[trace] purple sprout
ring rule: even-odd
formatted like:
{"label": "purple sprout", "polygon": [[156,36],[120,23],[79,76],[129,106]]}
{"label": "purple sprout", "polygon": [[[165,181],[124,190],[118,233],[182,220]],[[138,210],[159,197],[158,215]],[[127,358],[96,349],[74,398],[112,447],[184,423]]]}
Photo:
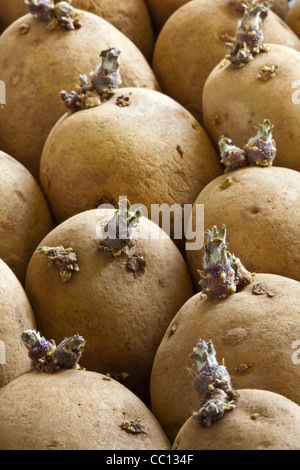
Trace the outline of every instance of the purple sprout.
{"label": "purple sprout", "polygon": [[266,52],[267,48],[262,43],[263,39],[262,24],[263,19],[265,18],[271,5],[271,2],[259,3],[252,1],[248,4],[245,4],[243,18],[239,21],[237,29],[234,43],[227,43],[226,46],[228,50],[228,54],[227,58],[231,63],[234,68],[240,68],[246,65],[253,57],[261,52]]}
{"label": "purple sprout", "polygon": [[120,64],[119,56],[121,52],[114,47],[108,49],[101,52],[102,62],[92,74],[91,72],[91,80],[89,81],[86,75],[80,75],[79,80],[79,84],[76,91],[68,93],[64,90],[60,92],[60,97],[70,114],[85,109],[91,108],[99,105],[111,97],[122,83],[119,70]]}
{"label": "purple sprout", "polygon": [[238,395],[236,391],[232,388],[230,376],[224,364],[219,365],[216,359],[216,353],[212,341],[207,342],[199,340],[190,357],[196,361],[190,370],[194,376],[193,387],[197,393],[201,401],[201,407],[199,411],[193,413],[193,417],[197,419],[203,427],[210,427],[216,421],[222,418],[226,411],[234,410],[235,406],[233,402],[237,399]]}
{"label": "purple sprout", "polygon": [[264,167],[272,166],[274,160],[276,155],[276,143],[272,136],[272,132],[274,127],[267,118],[259,127],[257,135],[249,140],[244,149],[248,164],[251,165],[263,166]]}
{"label": "purple sprout", "polygon": [[22,341],[28,349],[28,355],[33,362],[35,368],[47,373],[51,373],[63,369],[81,369],[78,363],[80,359],[86,343],[82,337],[78,335],[66,338],[57,346],[53,340],[49,341],[44,338],[39,332],[32,330],[27,330],[22,333],[21,338]]}
{"label": "purple sprout", "polygon": [[203,293],[206,293],[209,299],[214,300],[219,300],[224,299],[235,293],[238,288],[244,287],[252,282],[254,275],[247,271],[238,258],[237,258],[228,251],[228,245],[226,241],[226,228],[225,224],[219,232],[216,226],[213,227],[212,231],[208,230],[204,233],[208,243],[204,244],[205,253],[203,262],[204,272],[198,271],[201,277],[200,284]]}
{"label": "purple sprout", "polygon": [[232,140],[224,136],[221,136],[218,143],[220,152],[220,161],[225,167],[227,171],[233,171],[246,166],[247,162],[245,154],[243,150],[236,146],[232,144]]}

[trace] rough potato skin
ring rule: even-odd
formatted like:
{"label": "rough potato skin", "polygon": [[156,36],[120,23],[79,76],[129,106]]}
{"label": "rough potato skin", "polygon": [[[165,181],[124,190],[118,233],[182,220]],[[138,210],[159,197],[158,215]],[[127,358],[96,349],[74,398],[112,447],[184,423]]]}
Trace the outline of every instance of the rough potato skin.
{"label": "rough potato skin", "polygon": [[[194,418],[190,417],[180,430],[174,442],[172,450],[255,450],[259,451],[270,450],[286,451],[287,450],[300,450],[300,406],[280,395],[268,391],[244,389],[238,391],[240,395],[236,403],[236,409],[226,415],[219,421],[209,428],[204,429]],[[253,415],[259,414],[258,419],[253,419]]]}
{"label": "rough potato skin", "polygon": [[[154,90],[131,88],[124,88],[117,91],[110,100],[95,108],[78,112],[70,116],[66,115],[60,120],[49,135],[42,154],[40,172],[40,181],[56,220],[60,222],[77,213],[97,207],[100,200],[117,202],[120,195],[125,195],[133,203],[146,204],[150,216],[151,204],[192,204],[203,187],[216,177],[224,172],[214,148],[205,131],[190,113],[172,99]],[[129,99],[129,106],[121,107],[116,105],[123,96]]]}
{"label": "rough potato skin", "polygon": [[[224,223],[227,228],[227,240],[229,244],[229,251],[241,260],[246,269],[251,272],[261,272],[277,274],[300,281],[300,244],[298,234],[300,219],[300,177],[299,172],[286,168],[272,167],[265,168],[253,167],[246,167],[217,178],[206,186],[196,199],[193,209],[194,214],[196,204],[204,204],[204,219],[205,229],[211,230],[214,225],[220,228]],[[186,251],[188,265],[196,287],[198,287],[199,276],[197,270],[202,268],[202,261],[204,253],[203,249]],[[224,189],[224,183],[229,174],[233,183]]]}
{"label": "rough potato skin", "polygon": [[153,359],[167,326],[180,307],[193,295],[192,283],[184,259],[171,239],[160,240],[144,239],[147,230],[154,229],[155,224],[143,217],[134,233],[136,238],[133,247],[129,249],[129,256],[136,254],[144,257],[147,263],[144,274],[136,278],[126,267],[128,257],[123,255],[113,259],[96,250],[99,243],[99,226],[114,214],[113,210],[101,209],[84,212],[69,219],[56,228],[41,241],[40,246],[57,246],[72,247],[77,256],[80,271],[73,274],[69,282],[63,284],[60,279],[58,270],[53,266],[49,269],[47,257],[42,254],[34,254],[28,268],[26,280],[26,291],[32,305],[39,329],[46,338],[53,338],[57,343],[64,337],[80,332],[87,342],[81,365],[87,369],[103,373],[131,374],[123,383],[140,396],[149,396],[149,381]]}
{"label": "rough potato skin", "polygon": [[0,360],[0,389],[15,378],[31,369],[31,362],[26,353],[20,339],[22,332],[26,329],[35,329],[36,325],[34,316],[29,302],[25,292],[22,286],[10,268],[0,259]]}
{"label": "rough potato skin", "polygon": [[117,28],[124,34],[139,48],[149,62],[151,60],[154,47],[154,34],[149,13],[144,0],[113,0],[109,2],[106,0],[73,0],[72,5],[76,8],[89,11],[103,18]]}
{"label": "rough potato skin", "polygon": [[[172,15],[180,8],[184,5],[191,2],[188,0],[146,0],[148,7],[154,22],[154,23],[159,31],[162,28],[170,17]],[[288,0],[274,0],[273,11],[282,18],[284,18],[288,10]],[[223,3],[228,2],[229,4],[229,0],[223,0]],[[201,0],[201,4],[205,2],[205,0]],[[217,3],[216,0],[210,3]]]}
{"label": "rough potato skin", "polygon": [[[12,382],[0,392],[0,417],[1,421],[0,440],[0,450],[6,450],[169,450],[171,445],[162,428],[144,403],[125,387],[114,380],[108,380],[102,375],[94,372],[73,370],[68,370],[50,374],[45,374],[38,371],[28,372]],[[122,427],[123,421],[140,419],[145,428],[145,433],[135,434],[126,432]]]}
{"label": "rough potato skin", "polygon": [[[220,136],[225,135],[229,138],[238,146],[245,145],[250,137],[252,137],[256,127],[265,119],[269,119],[274,126],[273,136],[277,145],[277,152],[274,165],[300,170],[300,133],[298,127],[292,123],[298,122],[300,114],[299,97],[299,86],[296,82],[300,72],[300,52],[282,45],[270,44],[270,52],[260,54],[241,69],[233,69],[229,63],[224,66],[217,65],[211,73],[206,82],[203,93],[203,114],[205,127],[216,146]],[[275,77],[266,81],[259,80],[257,76],[264,66],[272,66],[276,65],[279,67]],[[219,116],[219,124],[215,125],[212,118],[217,115]]]}
{"label": "rough potato skin", "polygon": [[54,225],[47,202],[40,188],[28,170],[16,160],[5,153],[0,151],[0,172],[1,176],[0,195],[1,204],[0,209],[0,256],[3,260],[12,270],[21,282],[24,284],[27,267],[32,254],[40,240],[49,232],[51,231]]}
{"label": "rough potato skin", "polygon": [[[157,39],[154,51],[152,64],[154,72],[164,93],[172,97],[189,110],[199,121],[203,124],[202,107],[202,94],[205,82],[212,70],[227,55],[226,42],[231,42],[235,34],[238,22],[243,14],[231,8],[228,0],[196,0],[186,4],[172,15],[164,26]],[[268,43],[282,44],[300,51],[300,40],[274,12],[270,11],[263,24],[264,41]],[[188,39],[186,34],[189,30]],[[219,104],[217,99],[214,103]]]}
{"label": "rough potato skin", "polygon": [[[64,114],[64,107],[58,94],[62,90],[71,91],[78,84],[78,74],[88,74],[96,69],[101,60],[99,56],[101,51],[113,46],[122,51],[120,72],[124,86],[143,87],[159,89],[159,86],[149,65],[144,56],[128,38],[105,20],[89,12],[82,12],[82,27],[73,31],[58,30],[50,32],[44,23],[34,20],[30,14],[14,22],[0,37],[0,60],[1,78],[6,84],[6,105],[0,114],[0,148],[25,165],[38,180],[40,158],[45,141],[50,131],[59,118]],[[19,26],[26,22],[30,27],[30,31],[24,35],[19,34]]]}
{"label": "rough potato skin", "polygon": [[[192,361],[189,357],[199,338],[209,341],[211,339],[217,352],[217,359],[220,364],[224,358],[234,389],[256,388],[281,394],[300,405],[299,387],[295,386],[300,377],[300,367],[291,360],[296,350],[291,345],[300,338],[299,316],[300,312],[299,300],[300,283],[290,279],[270,274],[257,274],[254,283],[224,300],[216,301],[209,300],[206,295],[199,293],[194,296],[184,305],[173,319],[171,324],[176,326],[175,332],[171,337],[167,332],[162,340],[155,357],[151,379],[151,402],[153,412],[169,436],[173,440],[181,427],[193,412],[200,409],[198,397],[192,387],[192,378],[187,369],[191,367]],[[258,284],[265,286],[266,290],[263,295],[255,295],[252,288]]]}
{"label": "rough potato skin", "polygon": [[[73,0],[71,4],[74,8],[88,11],[101,17],[113,25],[129,38],[143,53],[148,60],[151,58],[154,45],[154,35],[148,10],[145,4],[144,0],[127,0],[123,1],[117,0],[111,0],[108,2],[105,0]],[[5,28],[22,16],[28,14],[28,7],[23,0],[1,0],[1,5],[0,20]]]}

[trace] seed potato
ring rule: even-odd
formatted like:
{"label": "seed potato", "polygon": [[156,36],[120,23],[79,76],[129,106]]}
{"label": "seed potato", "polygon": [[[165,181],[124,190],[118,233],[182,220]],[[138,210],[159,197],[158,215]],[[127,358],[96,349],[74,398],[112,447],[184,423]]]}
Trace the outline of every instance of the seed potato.
{"label": "seed potato", "polygon": [[[91,13],[79,10],[82,14],[82,27],[71,31],[61,29],[49,30],[45,22],[37,21],[29,14],[15,21],[0,37],[0,62],[1,78],[6,84],[7,105],[0,112],[0,148],[19,161],[38,179],[39,171],[39,164],[43,146],[50,131],[58,119],[64,114],[58,92],[64,89],[72,89],[76,86],[79,74],[88,74],[95,69],[100,61],[99,56],[101,51],[113,46],[122,51],[121,70],[123,86],[159,88],[158,84],[150,67],[144,56],[128,38],[105,20]],[[28,34],[21,34],[19,28],[24,22],[29,28]]]}
{"label": "seed potato", "polygon": [[191,416],[179,431],[172,446],[172,451],[189,450],[253,450],[259,451],[274,450],[300,450],[300,406],[280,395],[267,391],[246,389],[238,391],[239,397],[236,403],[236,409],[226,415],[219,421],[206,430]]}
{"label": "seed potato", "polygon": [[[155,25],[160,30],[164,25],[169,18],[180,8],[184,5],[191,2],[188,0],[146,0],[150,12]],[[274,0],[274,5],[272,8],[275,13],[279,16],[284,19],[288,11],[288,0]],[[202,0],[202,4],[204,1]]]}
{"label": "seed potato", "polygon": [[[58,226],[40,242],[40,246],[56,247],[61,245],[67,248],[72,247],[78,258],[79,272],[74,272],[69,282],[62,283],[57,269],[53,266],[49,267],[47,257],[40,253],[35,253],[32,257],[28,268],[26,280],[26,291],[36,317],[39,330],[47,337],[54,339],[57,343],[62,337],[69,336],[75,330],[80,332],[87,342],[85,353],[82,359],[82,365],[90,370],[121,377],[123,373],[128,377],[123,383],[138,395],[144,397],[149,396],[149,383],[152,364],[156,350],[169,323],[178,310],[193,294],[192,282],[183,257],[171,239],[146,239],[154,229],[161,238],[162,232],[158,226],[143,216],[134,232],[134,245],[128,248],[128,252],[112,258],[97,250],[101,237],[101,226],[109,220],[116,212],[111,209],[96,209],[75,215]],[[137,256],[146,262],[145,270],[134,270],[134,261]]]}
{"label": "seed potato", "polygon": [[[191,217],[195,217],[195,209],[197,204],[204,204],[204,219],[205,229],[211,229],[215,224],[218,228],[225,224],[228,231],[229,250],[237,257],[241,259],[245,267],[251,272],[260,272],[277,274],[300,281],[300,250],[298,233],[300,221],[299,200],[300,177],[299,172],[285,168],[273,167],[263,168],[251,166],[227,173],[217,178],[206,186],[196,199]],[[199,275],[197,270],[202,268],[202,263],[204,252],[203,248],[199,250],[191,250],[186,252],[188,265],[194,281],[195,287],[199,289]],[[232,184],[226,185],[227,176],[231,178]]]}
{"label": "seed potato", "polygon": [[[230,4],[230,0],[196,0],[187,3],[172,15],[164,26],[157,39],[154,51],[152,64],[154,72],[159,82],[163,92],[169,95],[189,110],[199,122],[203,123],[202,106],[202,94],[205,82],[215,66],[220,63],[227,53],[226,43],[231,42],[235,35],[238,23],[243,13],[234,9]],[[263,22],[262,28],[265,42],[285,45],[300,51],[300,40],[275,13],[269,10],[267,18]],[[228,104],[217,99],[218,93],[225,93],[228,84],[224,84],[224,89],[216,94],[211,89],[210,97],[217,109],[223,106],[225,114]],[[232,87],[240,97],[242,103],[248,91],[242,91],[243,83],[232,85]],[[232,108],[236,107],[234,98],[231,104]],[[238,113],[233,115],[238,122]],[[268,62],[268,54],[263,58]],[[188,39],[185,33],[189,31]],[[219,126],[215,126],[217,131]]]}
{"label": "seed potato", "polygon": [[293,30],[298,37],[300,36],[300,2],[297,0],[293,2],[293,3],[287,14],[286,18],[286,22],[289,27]]}
{"label": "seed potato", "polygon": [[203,187],[223,172],[222,168],[213,145],[202,127],[189,112],[171,98],[154,90],[138,88],[122,88],[117,91],[112,98],[95,108],[79,111],[70,116],[65,114],[52,130],[47,140],[41,157],[40,176],[41,185],[57,221],[61,222],[82,211],[96,208],[100,202],[112,202],[115,206],[120,195],[124,195],[133,203],[145,204],[150,217],[151,204],[192,204]]}
{"label": "seed potato", "polygon": [[[88,11],[101,17],[113,25],[129,38],[144,54],[150,60],[154,44],[154,35],[148,10],[145,4],[144,0],[126,0],[125,2],[118,0],[111,0],[109,3],[104,0],[73,0],[71,3],[74,8]],[[22,16],[28,14],[28,7],[23,0],[1,0],[1,7],[0,18],[5,28]]]}
{"label": "seed potato", "polygon": [[34,250],[40,241],[54,226],[51,214],[46,200],[40,188],[28,170],[19,162],[5,153],[0,151],[0,172],[1,176],[0,189],[0,256],[9,266],[21,282],[24,283],[28,264]]}
{"label": "seed potato", "polygon": [[12,271],[2,259],[0,259],[0,354],[0,389],[15,378],[31,369],[31,362],[24,352],[23,346],[20,340],[20,336],[24,329],[32,329],[36,328],[36,322],[28,299],[22,286]]}
{"label": "seed potato", "polygon": [[[300,109],[298,97],[299,92],[296,80],[300,73],[300,52],[282,45],[270,44],[270,52],[259,54],[243,68],[237,69],[232,68],[230,62],[224,66],[217,65],[207,79],[203,92],[203,114],[205,128],[216,146],[220,136],[225,135],[229,138],[238,146],[244,145],[253,134],[253,130],[265,119],[269,119],[274,126],[274,136],[277,146],[277,153],[274,165],[290,168],[299,171],[300,167],[299,151],[300,135],[298,127],[291,124],[299,121]],[[274,77],[267,80],[261,80],[257,77],[265,66],[278,66],[278,70]],[[214,118],[218,114],[218,125],[214,124]]]}
{"label": "seed potato", "polygon": [[[194,411],[199,410],[198,397],[192,387],[188,370],[191,366],[190,353],[199,338],[210,338],[214,344],[219,362],[224,358],[234,389],[254,389],[267,390],[283,395],[299,405],[300,401],[299,389],[295,387],[300,373],[298,362],[293,360],[293,342],[300,338],[299,317],[299,305],[300,283],[285,277],[269,274],[257,274],[253,283],[224,300],[217,301],[208,299],[205,294],[199,293],[189,299],[173,319],[164,336],[156,353],[151,376],[151,402],[153,412],[169,436],[173,440],[181,427]],[[172,336],[168,331],[171,326],[177,328]]]}
{"label": "seed potato", "polygon": [[[13,381],[0,391],[0,418],[1,422],[0,439],[0,450],[148,450],[166,450],[170,449],[171,444],[157,421],[143,402],[121,384],[100,374],[88,371],[65,370],[51,374],[45,374],[38,371],[32,371],[24,374]],[[133,433],[126,431],[122,426],[124,422],[140,420],[140,425],[144,427],[143,432]]]}

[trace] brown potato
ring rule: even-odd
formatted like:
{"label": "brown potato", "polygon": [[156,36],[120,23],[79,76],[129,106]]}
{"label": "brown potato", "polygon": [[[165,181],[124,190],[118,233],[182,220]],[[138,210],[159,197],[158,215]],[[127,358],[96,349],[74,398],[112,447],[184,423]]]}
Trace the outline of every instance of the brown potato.
{"label": "brown potato", "polygon": [[[205,229],[211,230],[214,225],[220,229],[224,223],[227,228],[227,238],[230,252],[240,259],[249,272],[261,272],[277,274],[300,281],[300,244],[298,234],[300,219],[300,173],[286,168],[273,167],[263,168],[249,166],[233,172],[228,173],[233,182],[230,186],[224,187],[226,175],[217,178],[204,188],[196,200],[193,209],[194,214],[196,204],[204,204],[204,219]],[[198,283],[199,277],[197,270],[202,269],[203,249],[199,250],[191,250],[186,252],[188,265],[196,287],[199,289]]]}
{"label": "brown potato", "polygon": [[3,152],[0,151],[0,172],[1,176],[0,193],[0,256],[9,266],[21,282],[24,283],[28,264],[34,250],[40,241],[54,226],[47,202],[40,188],[28,170],[16,160]]}
{"label": "brown potato", "polygon": [[[164,93],[170,96],[183,105],[202,123],[202,94],[205,82],[212,70],[227,54],[226,42],[231,42],[236,32],[238,22],[242,17],[242,13],[233,9],[230,5],[228,0],[195,0],[186,4],[168,20],[157,39],[154,51],[152,64],[154,72]],[[268,15],[263,24],[264,41],[268,43],[282,44],[300,51],[300,40],[275,13],[269,10]],[[211,97],[217,107],[223,106],[220,102],[212,90]],[[242,85],[236,86],[235,90],[238,94]],[[240,95],[244,100],[245,91]],[[268,58],[264,54],[264,58],[268,63]],[[287,101],[292,93],[288,94]],[[225,92],[226,88],[219,93]],[[224,103],[224,113],[226,108]]]}
{"label": "brown potato", "polygon": [[280,395],[268,391],[244,389],[239,391],[239,397],[236,403],[236,409],[226,415],[219,421],[209,428],[205,429],[192,417],[182,426],[173,444],[172,450],[176,451],[183,450],[286,450],[300,450],[300,406]]}
{"label": "brown potato", "polygon": [[[273,135],[277,145],[277,153],[274,165],[293,169],[299,171],[300,167],[299,149],[300,145],[300,133],[297,126],[291,124],[299,121],[300,114],[299,97],[299,86],[297,79],[300,73],[300,52],[282,45],[270,44],[271,52],[258,54],[254,59],[241,69],[232,69],[230,62],[224,66],[220,64],[215,67],[206,81],[203,93],[203,109],[204,125],[216,146],[220,137],[224,135],[232,140],[234,144],[238,146],[245,145],[250,137],[252,137],[256,127],[265,119],[269,119],[274,126]],[[264,66],[277,66],[278,70],[274,78],[264,81],[257,78]],[[218,115],[218,124],[215,123],[215,115]]]}
{"label": "brown potato", "polygon": [[[121,384],[100,374],[94,372],[74,370],[68,370],[49,374],[45,374],[38,371],[31,371],[14,380],[0,391],[0,418],[1,422],[0,437],[0,450],[163,450],[169,450],[171,445],[160,425],[143,402]],[[139,424],[144,427],[143,432],[137,433],[130,433],[123,428],[123,422],[140,420]]]}
{"label": "brown potato", "polygon": [[[29,14],[14,22],[0,37],[0,61],[1,79],[6,83],[6,107],[0,111],[0,148],[22,163],[38,178],[40,158],[45,141],[54,124],[65,112],[59,96],[60,90],[72,90],[78,83],[78,74],[88,74],[95,70],[100,61],[99,55],[101,51],[113,46],[121,50],[121,74],[124,86],[159,88],[151,68],[143,55],[127,37],[103,19],[91,13],[82,12],[82,27],[73,31],[58,30],[50,31],[45,23],[37,21]],[[20,34],[19,27],[26,22],[30,28],[27,34]]]}
{"label": "brown potato", "polygon": [[[233,389],[262,389],[283,395],[300,405],[300,392],[296,384],[300,377],[299,359],[293,360],[293,355],[297,353],[294,342],[298,342],[300,338],[299,316],[300,312],[299,296],[300,292],[300,282],[272,274],[257,274],[253,283],[222,301],[209,300],[205,294],[199,293],[189,299],[173,319],[156,353],[151,376],[151,402],[153,412],[169,436],[172,441],[181,427],[193,412],[199,410],[199,398],[191,385],[192,379],[187,369],[191,367],[192,362],[189,356],[199,338],[211,339],[217,352],[217,357],[219,364],[225,357],[225,364],[231,378]],[[172,325],[176,332],[171,336],[168,331]]]}
{"label": "brown potato", "polygon": [[288,12],[288,13],[285,20],[287,24],[295,33],[299,38],[300,34],[300,4],[299,0],[296,0],[292,5]]}
{"label": "brown potato", "polygon": [[[148,10],[145,4],[144,0],[111,0],[109,3],[105,0],[73,0],[71,3],[74,8],[88,11],[101,17],[113,25],[129,38],[143,53],[148,60],[150,59],[153,51],[154,43],[154,35]],[[1,0],[1,7],[0,18],[5,28],[22,16],[28,14],[28,7],[23,0]]]}
{"label": "brown potato", "polygon": [[[185,4],[190,2],[190,0],[146,0],[150,12],[153,20],[158,29],[160,30],[172,14]],[[274,0],[274,5],[272,8],[273,11],[282,18],[286,18],[285,17],[288,11],[288,0]],[[203,4],[205,0],[201,0]],[[237,0],[241,2],[243,0]],[[214,1],[215,2],[211,2],[212,4],[216,2]]]}
{"label": "brown potato", "polygon": [[[34,254],[28,268],[26,280],[26,291],[36,317],[39,330],[48,338],[52,338],[57,342],[74,331],[79,332],[88,341],[81,365],[90,370],[122,378],[122,374],[130,375],[123,383],[141,397],[149,397],[149,383],[152,364],[156,350],[169,323],[178,310],[193,293],[192,283],[184,259],[170,238],[160,239],[147,238],[147,231],[156,230],[161,238],[163,232],[155,224],[143,216],[134,233],[134,245],[125,253],[112,259],[97,250],[101,236],[101,224],[106,222],[116,212],[111,209],[96,209],[79,214],[67,220],[57,227],[41,241],[40,246],[72,248],[77,255],[80,271],[73,274],[69,282],[63,283],[55,266],[49,267],[47,257],[40,253]],[[147,263],[144,270],[134,272],[134,261],[137,256]]]}
{"label": "brown potato", "polygon": [[[112,98],[98,107],[77,112],[70,116],[65,114],[52,130],[46,142],[41,159],[40,180],[56,220],[61,222],[69,217],[85,210],[96,208],[100,202],[111,202],[115,205],[121,195],[126,195],[131,202],[146,205],[150,216],[151,204],[192,204],[203,187],[223,172],[215,150],[204,130],[188,111],[169,97],[153,90],[136,88],[124,88],[118,90]],[[126,102],[128,98],[129,106],[116,106]]]}
{"label": "brown potato", "polygon": [[0,258],[0,290],[1,294],[0,299],[0,388],[3,387],[15,378],[31,369],[31,362],[24,352],[24,348],[20,339],[22,332],[26,329],[35,329],[36,325],[34,316],[28,299],[22,286],[10,268]]}

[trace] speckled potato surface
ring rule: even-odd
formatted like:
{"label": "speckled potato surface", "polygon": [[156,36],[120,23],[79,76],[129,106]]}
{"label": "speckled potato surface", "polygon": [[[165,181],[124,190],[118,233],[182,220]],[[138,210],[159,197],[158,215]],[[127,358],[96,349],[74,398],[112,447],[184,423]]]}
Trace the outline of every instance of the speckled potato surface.
{"label": "speckled potato surface", "polygon": [[[151,57],[154,44],[154,35],[149,14],[144,0],[112,0],[108,2],[105,0],[73,0],[71,4],[74,8],[88,11],[101,17],[113,25],[129,38],[143,53],[148,60]],[[22,16],[28,14],[28,7],[23,0],[1,0],[0,20],[2,20],[3,26],[7,27],[16,20]]]}
{"label": "speckled potato surface", "polygon": [[36,325],[34,316],[28,299],[22,286],[14,274],[4,261],[0,258],[0,388],[4,386],[15,378],[31,369],[31,362],[24,351],[24,346],[22,345],[20,337],[24,330],[29,329],[35,329]]}
{"label": "speckled potato surface", "polygon": [[[120,196],[126,195],[132,204],[144,204],[147,208],[150,218],[152,204],[192,204],[203,187],[223,172],[216,152],[205,131],[190,113],[172,99],[154,90],[131,88],[125,88],[117,91],[111,99],[96,108],[77,112],[71,116],[65,115],[52,130],[45,145],[41,160],[40,176],[41,184],[56,219],[60,222],[77,213],[97,207],[100,202],[112,202],[116,204]],[[121,107],[116,104],[125,99],[129,99],[129,106]]]}
{"label": "speckled potato surface", "polygon": [[[235,35],[238,23],[243,14],[235,10],[230,5],[229,0],[195,0],[189,2],[173,14],[164,26],[157,39],[154,51],[152,64],[154,72],[164,93],[168,94],[184,106],[202,123],[203,119],[202,112],[202,94],[205,82],[212,70],[227,54],[226,43],[231,42]],[[300,51],[300,40],[274,12],[270,11],[263,23],[264,41],[268,43],[282,44]],[[215,97],[219,94],[212,91],[211,98],[217,106],[224,106],[224,113],[227,107]],[[243,91],[240,97],[243,101],[247,91]],[[268,61],[268,56],[264,55],[264,60]],[[237,88],[237,94],[241,88],[241,84]],[[292,93],[288,94],[287,101]]]}
{"label": "speckled potato surface", "polygon": [[[58,270],[53,266],[49,268],[47,257],[42,254],[34,254],[28,268],[26,280],[26,291],[34,311],[39,329],[45,337],[54,339],[58,344],[62,338],[79,332],[88,341],[81,363],[87,369],[103,373],[111,372],[113,376],[125,373],[131,375],[123,383],[140,396],[149,396],[149,380],[154,356],[169,323],[178,310],[193,294],[193,287],[185,261],[173,242],[168,238],[161,240],[146,238],[156,227],[161,237],[161,230],[152,222],[142,217],[134,233],[134,246],[129,249],[128,254],[112,259],[97,249],[101,236],[101,227],[115,212],[111,209],[98,209],[84,212],[69,219],[57,227],[41,241],[40,246],[57,246],[72,247],[77,255],[80,271],[73,274],[69,282],[62,284]],[[127,263],[134,255],[138,255],[146,260],[145,272],[136,278],[133,272],[128,269]]]}
{"label": "speckled potato surface", "polygon": [[0,185],[0,256],[9,266],[21,282],[24,283],[28,264],[33,252],[40,241],[47,233],[51,231],[54,225],[47,202],[40,188],[28,170],[16,160],[5,153],[0,151],[0,172],[1,176]]}
{"label": "speckled potato surface", "polygon": [[[109,380],[103,375],[87,371],[68,370],[50,374],[46,374],[36,371],[29,372],[16,379],[0,391],[0,417],[1,421],[0,440],[0,450],[165,450],[169,450],[171,445],[161,427],[144,403],[125,387],[114,380]],[[133,434],[128,432],[122,428],[123,421],[138,420],[145,428],[145,433]]]}
{"label": "speckled potato surface", "polygon": [[[228,413],[219,421],[209,428],[204,429],[192,416],[182,427],[177,436],[171,450],[254,450],[261,451],[268,450],[283,451],[300,449],[300,407],[296,404],[282,396],[268,391],[244,389],[239,391],[240,396],[236,403],[236,409]],[[253,415],[259,414],[258,419],[253,419]]]}
{"label": "speckled potato surface", "polygon": [[[151,400],[153,412],[169,436],[173,440],[180,428],[193,412],[199,410],[199,397],[192,387],[192,377],[187,369],[192,367],[190,356],[199,339],[212,340],[217,354],[217,359],[220,364],[224,358],[227,369],[231,377],[232,385],[235,389],[255,388],[279,393],[300,405],[299,388],[295,385],[300,378],[300,368],[297,360],[293,361],[293,356],[297,351],[292,344],[299,339],[300,331],[299,319],[300,309],[299,303],[300,283],[294,280],[270,274],[257,274],[253,284],[222,301],[210,301],[205,294],[199,293],[188,300],[173,319],[171,324],[176,326],[176,332],[171,336],[166,332],[156,353],[151,376]],[[261,295],[254,294],[253,289],[259,291],[258,284],[264,288]]]}
{"label": "speckled potato surface", "polygon": [[[45,23],[36,21],[30,14],[14,22],[0,37],[0,61],[1,79],[6,83],[6,105],[0,114],[0,148],[22,163],[38,178],[41,153],[48,134],[56,122],[65,113],[65,108],[59,96],[61,90],[73,91],[78,82],[79,73],[89,75],[101,61],[99,55],[101,51],[113,46],[121,50],[121,65],[120,70],[123,86],[142,87],[158,89],[158,84],[150,67],[142,53],[128,38],[105,20],[91,13],[82,12],[82,28],[72,31],[59,30],[49,31]],[[24,35],[20,34],[19,28],[24,22],[30,26],[30,31]]]}
{"label": "speckled potato surface", "polygon": [[[224,223],[227,228],[227,240],[230,252],[240,259],[248,271],[271,273],[285,276],[300,281],[300,243],[298,235],[300,223],[300,173],[291,169],[275,167],[264,168],[254,167],[246,167],[217,178],[206,186],[196,199],[193,209],[192,217],[194,217],[196,204],[204,204],[204,224],[205,230],[211,230],[214,225],[220,229]],[[202,270],[204,249],[186,251],[188,265],[196,287],[198,287],[199,276],[197,270]],[[228,176],[232,178],[233,183],[224,189],[223,184]]]}
{"label": "speckled potato surface", "polygon": [[[265,119],[269,119],[274,126],[273,136],[277,145],[277,154],[273,165],[300,170],[300,135],[299,128],[293,124],[299,120],[300,113],[299,86],[297,79],[300,73],[300,52],[282,45],[270,44],[270,52],[260,54],[244,67],[240,69],[233,69],[229,63],[222,67],[218,64],[211,73],[206,82],[203,92],[203,109],[204,125],[216,146],[220,136],[224,135],[232,140],[234,144],[238,146],[245,145],[250,137],[256,134],[256,129]],[[274,78],[266,81],[259,80],[257,76],[264,66],[273,66],[278,65],[278,70]],[[217,114],[219,118],[219,124],[213,124],[213,119]]]}
{"label": "speckled potato surface", "polygon": [[[158,29],[161,29],[166,22],[174,12],[176,12],[179,8],[188,3],[190,3],[190,0],[146,0],[150,12],[154,22]],[[274,5],[272,8],[273,11],[282,18],[284,18],[288,11],[288,0],[274,0]],[[203,4],[206,0],[201,0]],[[216,3],[215,0],[211,4]]]}

